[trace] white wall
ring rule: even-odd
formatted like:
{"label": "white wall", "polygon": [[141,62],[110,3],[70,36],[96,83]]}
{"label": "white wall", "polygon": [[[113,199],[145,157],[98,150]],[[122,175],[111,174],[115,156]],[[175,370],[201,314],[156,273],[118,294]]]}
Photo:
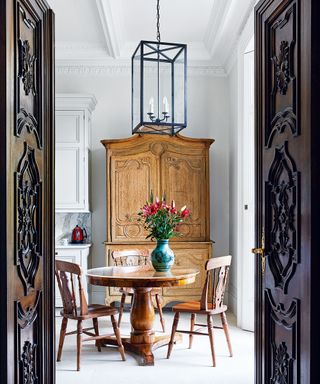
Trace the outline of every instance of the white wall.
{"label": "white wall", "polygon": [[[127,137],[131,136],[130,113],[131,98],[130,93],[131,82],[129,74],[115,74],[114,76],[89,74],[62,73],[58,72],[56,78],[56,93],[90,93],[96,96],[98,103],[93,113],[92,128],[91,185],[92,233],[93,246],[91,252],[91,267],[105,266],[105,259],[103,242],[106,238],[106,204],[105,181],[105,150],[100,143],[100,139]],[[188,78],[188,126],[181,134],[194,137],[208,137],[213,138],[217,141],[212,145],[210,157],[211,189],[211,237],[215,240],[214,253],[217,256],[229,253],[229,133],[229,108],[228,81],[226,77],[196,75]],[[93,299],[97,302],[102,302],[104,297],[103,290],[98,287],[94,287]]]}

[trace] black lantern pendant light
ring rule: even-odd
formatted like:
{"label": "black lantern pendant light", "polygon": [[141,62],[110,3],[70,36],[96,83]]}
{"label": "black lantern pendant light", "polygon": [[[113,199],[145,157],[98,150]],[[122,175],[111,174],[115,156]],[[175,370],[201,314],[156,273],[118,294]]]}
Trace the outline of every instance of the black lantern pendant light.
{"label": "black lantern pendant light", "polygon": [[174,135],[187,126],[186,94],[187,46],[184,44],[161,42],[160,35],[160,13],[159,0],[157,0],[157,41],[149,41],[141,40],[132,57],[132,133],[138,133],[163,134]]}

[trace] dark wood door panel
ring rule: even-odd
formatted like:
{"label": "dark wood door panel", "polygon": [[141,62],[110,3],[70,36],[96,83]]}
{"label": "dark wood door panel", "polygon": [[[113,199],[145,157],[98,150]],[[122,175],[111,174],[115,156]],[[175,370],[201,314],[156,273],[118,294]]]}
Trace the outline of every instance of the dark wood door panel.
{"label": "dark wood door panel", "polygon": [[[317,370],[315,365],[311,365],[312,352],[315,338],[319,333],[316,327],[312,327],[313,319],[311,315],[313,311],[311,289],[311,282],[316,270],[311,267],[313,258],[318,257],[311,252],[312,243],[311,232],[317,221],[317,205],[313,204],[312,187],[318,185],[319,179],[311,174],[310,169],[319,162],[319,133],[311,117],[320,115],[312,103],[312,95],[315,95],[314,101],[320,98],[313,85],[311,68],[320,62],[320,56],[312,54],[317,50],[314,36],[319,36],[319,29],[314,10],[319,7],[314,0],[263,0],[256,7],[256,141],[257,171],[256,175],[257,191],[257,246],[264,248],[266,260],[265,272],[261,259],[257,265],[257,276],[256,301],[258,310],[256,318],[256,383],[313,383]],[[314,84],[319,84],[319,77]]]}
{"label": "dark wood door panel", "polygon": [[1,383],[54,383],[53,317],[54,313],[53,300],[53,243],[54,225],[53,167],[54,130],[53,77],[53,15],[44,0],[7,0],[1,3],[1,20],[6,20],[0,27],[4,45],[5,56],[1,62],[2,82],[0,87],[6,89],[4,98],[6,107],[1,116],[2,146],[7,156],[1,158],[1,182],[6,186],[1,208],[5,218],[5,227],[0,239],[5,245],[6,264],[1,260],[1,275],[7,275],[5,290],[7,294],[5,303],[7,319],[1,322],[1,331],[6,341],[1,344],[1,354],[2,366],[6,369],[0,372]]}

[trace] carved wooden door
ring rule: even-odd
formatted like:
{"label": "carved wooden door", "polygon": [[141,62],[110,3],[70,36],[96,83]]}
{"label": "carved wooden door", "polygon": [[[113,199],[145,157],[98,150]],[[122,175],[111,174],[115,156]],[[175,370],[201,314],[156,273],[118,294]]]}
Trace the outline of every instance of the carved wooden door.
{"label": "carved wooden door", "polygon": [[311,0],[263,0],[256,6],[256,79],[257,207],[257,247],[254,251],[259,255],[257,267],[256,368],[256,383],[281,384],[306,383],[319,383],[319,374],[315,361],[319,347],[318,307],[315,278],[319,281],[319,253],[316,248],[319,213],[318,193],[319,177],[319,114],[317,110],[319,99],[319,54],[315,54],[319,40],[319,22],[316,18],[319,14],[319,2]]}
{"label": "carved wooden door", "polygon": [[54,383],[54,300],[53,275],[54,219],[54,174],[53,170],[54,136],[53,69],[54,65],[53,48],[53,15],[44,0],[3,0],[0,6],[0,32],[1,38],[0,77],[0,125],[1,144],[0,171],[1,175],[0,196],[1,225],[0,258],[1,303],[0,326],[1,352],[0,383],[33,384]]}

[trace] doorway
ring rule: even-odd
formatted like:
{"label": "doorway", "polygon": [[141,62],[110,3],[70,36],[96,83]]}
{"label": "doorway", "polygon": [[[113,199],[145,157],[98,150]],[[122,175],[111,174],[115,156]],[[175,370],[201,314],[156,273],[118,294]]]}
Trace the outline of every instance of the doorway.
{"label": "doorway", "polygon": [[254,226],[255,218],[255,199],[254,190],[255,186],[254,151],[254,37],[252,36],[249,42],[246,46],[242,54],[242,62],[243,66],[240,66],[242,73],[243,87],[240,87],[242,94],[240,105],[242,112],[242,124],[240,124],[241,142],[239,149],[240,177],[239,178],[239,194],[238,198],[239,206],[238,246],[239,264],[239,309],[238,324],[243,329],[250,331],[254,331],[254,258],[252,255],[251,250],[255,240],[254,236],[255,230]]}

